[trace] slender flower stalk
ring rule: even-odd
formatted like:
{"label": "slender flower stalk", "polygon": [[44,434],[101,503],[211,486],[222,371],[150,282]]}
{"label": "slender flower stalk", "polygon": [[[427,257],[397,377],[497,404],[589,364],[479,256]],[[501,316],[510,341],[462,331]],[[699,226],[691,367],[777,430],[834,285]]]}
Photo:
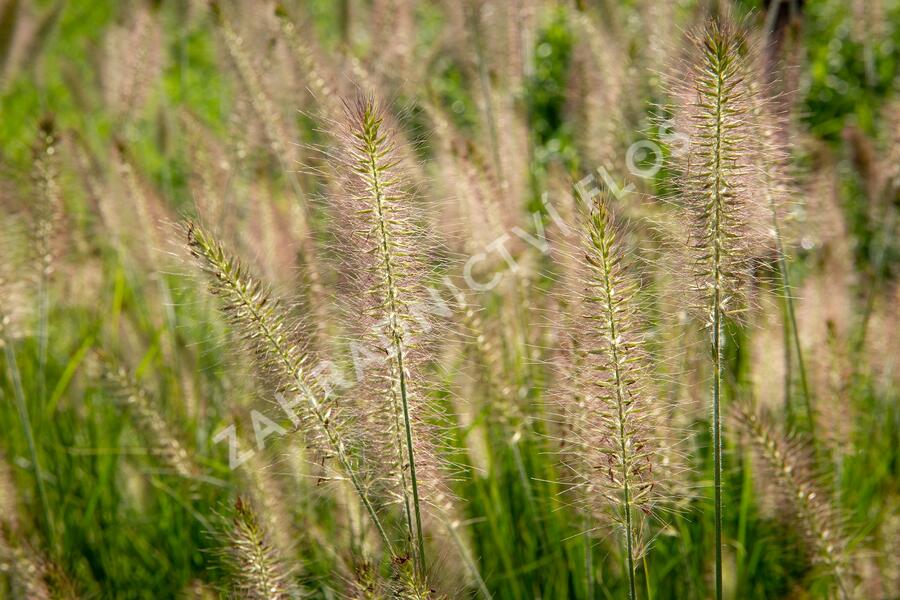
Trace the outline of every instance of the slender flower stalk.
{"label": "slender flower stalk", "polygon": [[37,191],[37,197],[34,230],[34,246],[40,268],[38,280],[38,386],[39,394],[43,396],[45,383],[44,372],[46,365],[48,342],[49,286],[54,267],[54,254],[53,243],[57,233],[61,204],[58,161],[59,141],[52,118],[45,118],[40,122],[38,138],[33,151],[32,178]]}
{"label": "slender flower stalk", "polygon": [[280,391],[300,398],[299,412],[294,417],[298,426],[303,428],[311,444],[318,442],[324,450],[336,456],[343,472],[350,480],[388,552],[394,554],[393,546],[369,497],[346,442],[339,415],[339,408],[334,401],[317,390],[307,371],[307,357],[300,345],[292,341],[287,333],[282,312],[267,290],[234,258],[228,255],[222,245],[196,224],[190,223],[187,229],[188,247],[202,268],[211,278],[210,290],[226,302],[224,312],[231,322],[242,329],[244,336],[254,350],[260,367],[274,376],[279,383]]}
{"label": "slender flower stalk", "polygon": [[[11,321],[6,304],[7,299],[0,296],[0,346],[3,350],[7,372],[13,386],[13,397],[17,413],[25,436],[31,462],[33,466],[36,485],[44,518],[51,544],[56,543],[55,524],[47,494],[46,489],[44,472],[42,468],[21,377],[12,338],[9,331]],[[0,290],[4,289],[8,284],[0,272]]]}

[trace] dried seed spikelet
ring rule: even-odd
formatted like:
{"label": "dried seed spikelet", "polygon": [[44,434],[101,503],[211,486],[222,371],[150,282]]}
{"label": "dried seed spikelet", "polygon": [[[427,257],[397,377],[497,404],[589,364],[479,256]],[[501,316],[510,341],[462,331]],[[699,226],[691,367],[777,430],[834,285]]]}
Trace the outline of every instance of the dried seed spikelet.
{"label": "dried seed spikelet", "polygon": [[173,433],[173,429],[163,418],[153,400],[144,388],[125,368],[112,366],[107,361],[105,377],[115,388],[123,403],[131,412],[136,427],[152,446],[151,451],[162,463],[180,476],[189,479],[196,478],[200,472],[199,467],[192,461],[188,452]]}
{"label": "dried seed spikelet", "polygon": [[394,459],[389,469],[400,488],[393,487],[405,511],[410,539],[418,544],[419,573],[424,569],[421,510],[426,503],[439,509],[448,499],[428,418],[432,416],[427,405],[421,377],[416,371],[424,358],[422,335],[434,327],[427,310],[433,303],[427,303],[422,275],[427,270],[420,257],[427,256],[429,243],[420,225],[413,217],[413,198],[404,175],[398,164],[400,154],[395,144],[393,131],[385,126],[384,116],[374,97],[360,97],[348,104],[340,152],[335,158],[345,193],[338,198],[339,205],[336,215],[345,222],[354,269],[356,294],[367,304],[358,308],[358,312],[367,316],[363,329],[368,341],[386,355],[376,368],[377,386],[365,381],[364,387],[372,394],[370,409],[376,413],[376,443],[389,450]]}
{"label": "dried seed spikelet", "polygon": [[222,245],[196,224],[190,222],[187,227],[187,240],[190,251],[210,278],[210,291],[224,300],[223,313],[241,333],[255,355],[259,370],[269,379],[274,380],[276,392],[282,393],[292,411],[290,417],[297,429],[303,432],[308,443],[322,454],[337,457],[342,475],[349,478],[356,492],[378,530],[386,549],[392,553],[392,547],[370,500],[360,472],[360,465],[353,455],[347,430],[352,424],[342,412],[335,399],[322,391],[308,370],[308,356],[301,344],[293,340],[286,326],[283,312],[264,286],[249,274],[239,261],[227,254]]}
{"label": "dried seed spikelet", "polygon": [[695,60],[685,86],[675,92],[691,99],[681,115],[691,143],[681,184],[692,222],[690,242],[695,254],[693,264],[702,313],[711,322],[715,306],[724,316],[737,317],[746,304],[747,286],[750,279],[751,234],[750,223],[751,192],[757,175],[749,165],[752,132],[750,116],[750,88],[746,74],[747,68],[742,54],[746,45],[745,35],[725,20],[712,22],[700,33],[693,36]]}
{"label": "dried seed spikelet", "polygon": [[841,598],[849,598],[852,591],[852,578],[847,541],[843,534],[840,516],[813,473],[807,450],[799,443],[790,441],[775,428],[764,415],[752,406],[737,404],[734,412],[737,422],[750,438],[755,449],[776,482],[772,487],[781,497],[790,515],[796,519],[796,525],[804,537],[813,560],[821,567],[822,574],[831,579]]}
{"label": "dried seed spikelet", "polygon": [[251,600],[285,600],[297,597],[297,593],[291,580],[290,571],[285,564],[277,555],[269,541],[267,533],[249,504],[237,498],[231,527],[228,533],[229,547],[227,553],[234,589],[233,597]]}
{"label": "dried seed spikelet", "polygon": [[631,571],[644,546],[641,539],[646,516],[653,513],[661,499],[661,481],[665,481],[666,462],[657,439],[658,433],[663,427],[663,412],[651,402],[652,389],[636,299],[637,284],[626,271],[622,261],[624,254],[605,203],[601,198],[592,208],[583,238],[586,263],[580,325],[585,334],[580,340],[581,368],[570,376],[579,378],[580,393],[572,396],[564,406],[569,413],[574,447],[568,450],[581,454],[573,492],[592,512],[610,516],[624,528],[626,553]]}

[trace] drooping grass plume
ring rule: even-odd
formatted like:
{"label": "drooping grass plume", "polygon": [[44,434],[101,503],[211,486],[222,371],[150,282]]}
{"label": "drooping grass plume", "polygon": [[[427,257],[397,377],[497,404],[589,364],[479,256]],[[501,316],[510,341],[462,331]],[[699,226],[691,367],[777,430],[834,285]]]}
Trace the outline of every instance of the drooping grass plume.
{"label": "drooping grass plume", "polygon": [[851,565],[848,554],[848,542],[842,531],[841,519],[831,500],[818,482],[812,467],[813,461],[810,451],[799,441],[792,441],[776,430],[775,426],[756,409],[748,405],[737,404],[734,412],[737,422],[747,433],[753,445],[775,482],[772,488],[781,498],[792,518],[788,522],[796,526],[805,539],[810,556],[825,576],[830,578],[840,598],[849,599],[852,593],[852,580]]}
{"label": "drooping grass plume", "polygon": [[609,516],[622,530],[630,599],[636,598],[636,562],[644,552],[644,534],[646,517],[654,512],[661,498],[662,487],[668,475],[657,439],[664,412],[652,402],[652,390],[636,300],[637,282],[627,273],[623,263],[624,251],[617,237],[605,199],[598,199],[590,209],[583,237],[585,260],[583,272],[585,290],[577,311],[579,321],[571,335],[578,339],[572,354],[574,360],[567,375],[572,381],[564,393],[562,407],[569,430],[564,455],[574,478],[571,492],[575,502],[604,521]]}
{"label": "drooping grass plume", "polygon": [[229,544],[227,558],[231,568],[231,576],[234,586],[233,597],[250,600],[286,600],[298,597],[298,593],[291,579],[290,569],[277,554],[269,539],[269,535],[250,505],[239,497],[235,503],[231,527],[227,535]]}
{"label": "drooping grass plume", "polygon": [[348,477],[372,520],[387,551],[393,555],[393,548],[369,495],[365,483],[358,474],[359,467],[350,449],[351,444],[345,429],[348,422],[336,400],[323,394],[310,374],[307,355],[301,344],[293,340],[287,328],[282,310],[263,285],[249,274],[239,261],[227,254],[221,244],[195,223],[189,223],[187,227],[187,242],[192,254],[210,278],[210,291],[224,300],[223,313],[240,332],[254,353],[260,372],[274,379],[276,391],[288,398],[295,410],[292,419],[299,430],[303,431],[309,444],[323,453],[337,458],[343,476]]}
{"label": "drooping grass plume", "polygon": [[682,195],[693,224],[690,242],[701,316],[710,332],[713,379],[711,415],[714,480],[715,535],[715,597],[722,599],[722,438],[721,415],[724,328],[725,321],[739,316],[745,304],[747,282],[750,278],[749,226],[751,172],[748,168],[748,126],[750,111],[744,54],[747,42],[743,33],[725,17],[710,22],[704,29],[693,36],[693,54],[690,75],[678,93],[690,99],[684,111],[691,144],[682,185]]}

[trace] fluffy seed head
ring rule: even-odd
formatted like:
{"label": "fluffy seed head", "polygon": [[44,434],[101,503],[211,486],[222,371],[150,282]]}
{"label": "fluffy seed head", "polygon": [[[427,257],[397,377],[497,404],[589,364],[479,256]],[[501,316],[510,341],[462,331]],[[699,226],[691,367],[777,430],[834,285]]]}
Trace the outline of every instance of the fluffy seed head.
{"label": "fluffy seed head", "polygon": [[273,391],[291,403],[296,411],[291,416],[297,428],[305,433],[308,443],[325,453],[333,452],[335,443],[343,443],[340,430],[344,420],[337,403],[326,397],[310,375],[308,354],[302,344],[295,339],[285,321],[283,310],[264,285],[250,274],[237,259],[229,255],[219,242],[197,224],[189,223],[186,230],[188,247],[202,269],[210,277],[209,290],[223,301],[222,311],[229,321],[239,332],[256,359],[258,370],[267,381],[273,382]]}
{"label": "fluffy seed head", "polygon": [[751,251],[755,242],[753,238],[752,198],[758,172],[751,167],[748,145],[752,140],[750,91],[745,54],[747,43],[744,33],[726,20],[710,22],[703,31],[692,36],[694,58],[684,82],[675,84],[674,94],[682,99],[683,105],[678,117],[678,127],[689,136],[689,148],[676,168],[682,173],[680,185],[691,223],[690,245],[693,251],[694,280],[703,313],[708,315],[715,305],[727,316],[737,316],[746,304],[747,285],[751,276]]}
{"label": "fluffy seed head", "polygon": [[636,283],[623,264],[624,253],[605,202],[601,200],[593,206],[583,227],[582,242],[583,263],[580,267],[584,290],[576,308],[577,316],[572,336],[573,350],[561,403],[568,429],[564,457],[573,475],[572,500],[595,515],[628,526],[635,556],[641,552],[640,536],[644,518],[656,509],[663,497],[661,484],[667,477],[667,463],[658,438],[663,427],[664,411],[652,402],[651,378],[638,311]]}
{"label": "fluffy seed head", "polygon": [[229,547],[226,557],[231,568],[235,597],[251,600],[286,600],[295,596],[292,591],[293,586],[290,580],[290,571],[278,556],[268,538],[268,534],[248,503],[238,498],[235,504],[232,526],[228,534]]}
{"label": "fluffy seed head", "polygon": [[407,406],[413,433],[413,448],[420,485],[430,489],[422,495],[432,504],[444,504],[449,497],[440,475],[441,468],[429,419],[433,414],[426,401],[421,366],[428,358],[428,341],[437,325],[432,315],[433,303],[424,285],[425,261],[430,251],[431,243],[423,232],[422,220],[415,217],[415,198],[405,173],[395,134],[387,124],[383,110],[373,96],[362,96],[347,104],[339,155],[334,156],[343,192],[336,200],[336,216],[341,220],[348,244],[347,258],[353,278],[351,285],[359,301],[355,308],[357,322],[361,314],[363,343],[368,350],[384,357],[364,373],[365,380],[360,391],[365,393],[374,442],[380,447],[393,448],[391,470],[403,480],[409,461],[405,447],[404,401]]}

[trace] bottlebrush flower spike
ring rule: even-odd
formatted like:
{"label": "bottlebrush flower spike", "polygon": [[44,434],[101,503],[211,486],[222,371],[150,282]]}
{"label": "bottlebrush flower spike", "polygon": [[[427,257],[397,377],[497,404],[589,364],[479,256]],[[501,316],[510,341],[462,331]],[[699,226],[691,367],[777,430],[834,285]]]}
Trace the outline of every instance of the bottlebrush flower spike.
{"label": "bottlebrush flower spike", "polygon": [[701,314],[710,331],[713,384],[711,408],[711,424],[713,443],[715,524],[715,598],[722,599],[722,464],[721,385],[723,362],[724,321],[741,315],[746,303],[746,291],[752,275],[750,246],[755,242],[751,227],[752,199],[757,173],[750,165],[752,122],[751,86],[746,75],[750,64],[744,54],[747,49],[747,39],[743,32],[729,22],[727,16],[710,22],[702,32],[693,36],[693,61],[687,79],[680,75],[674,94],[687,100],[680,117],[690,141],[686,164],[682,165],[681,196],[691,222],[689,246],[693,253],[694,282]]}
{"label": "bottlebrush flower spike", "polygon": [[298,596],[290,576],[290,571],[274,549],[268,538],[267,533],[249,504],[238,498],[235,504],[232,526],[228,534],[229,547],[226,555],[231,568],[233,583],[237,597],[252,600],[287,600]]}
{"label": "bottlebrush flower spike", "polygon": [[565,394],[563,406],[569,427],[568,465],[574,472],[573,497],[589,511],[613,519],[624,531],[624,545],[629,575],[629,598],[635,598],[634,564],[643,551],[642,534],[647,516],[655,511],[661,498],[661,482],[665,480],[666,460],[657,436],[664,426],[661,419],[665,412],[651,402],[650,375],[639,320],[635,281],[626,271],[622,262],[623,252],[617,240],[611,217],[603,200],[598,200],[591,209],[583,236],[585,262],[581,269],[585,291],[578,308],[579,328],[571,377],[576,379]]}
{"label": "bottlebrush flower spike", "polygon": [[224,300],[223,313],[241,333],[255,354],[259,369],[276,382],[276,390],[287,398],[295,412],[291,415],[298,429],[304,432],[308,443],[322,452],[336,457],[344,476],[348,477],[378,531],[386,549],[393,555],[392,545],[383,527],[361,476],[359,463],[352,454],[346,430],[348,422],[334,398],[330,398],[321,391],[311,377],[307,367],[307,355],[301,344],[293,340],[287,331],[284,315],[277,302],[272,299],[268,290],[243,267],[238,260],[228,255],[220,243],[196,224],[190,222],[187,227],[188,247],[200,266],[210,277],[210,291]]}
{"label": "bottlebrush flower spike", "polygon": [[415,216],[410,186],[401,165],[401,152],[379,106],[371,95],[347,103],[339,153],[333,157],[344,192],[336,197],[336,218],[343,222],[348,243],[347,260],[352,263],[354,293],[363,303],[355,309],[365,317],[364,334],[371,345],[384,353],[384,360],[379,362],[374,382],[366,382],[376,443],[389,451],[390,474],[400,487],[397,495],[404,509],[409,538],[415,549],[418,576],[423,576],[426,564],[424,555],[423,514],[425,504],[444,510],[449,499],[443,480],[422,383],[417,367],[422,363],[424,345],[419,337],[433,328],[423,278],[430,244]]}

